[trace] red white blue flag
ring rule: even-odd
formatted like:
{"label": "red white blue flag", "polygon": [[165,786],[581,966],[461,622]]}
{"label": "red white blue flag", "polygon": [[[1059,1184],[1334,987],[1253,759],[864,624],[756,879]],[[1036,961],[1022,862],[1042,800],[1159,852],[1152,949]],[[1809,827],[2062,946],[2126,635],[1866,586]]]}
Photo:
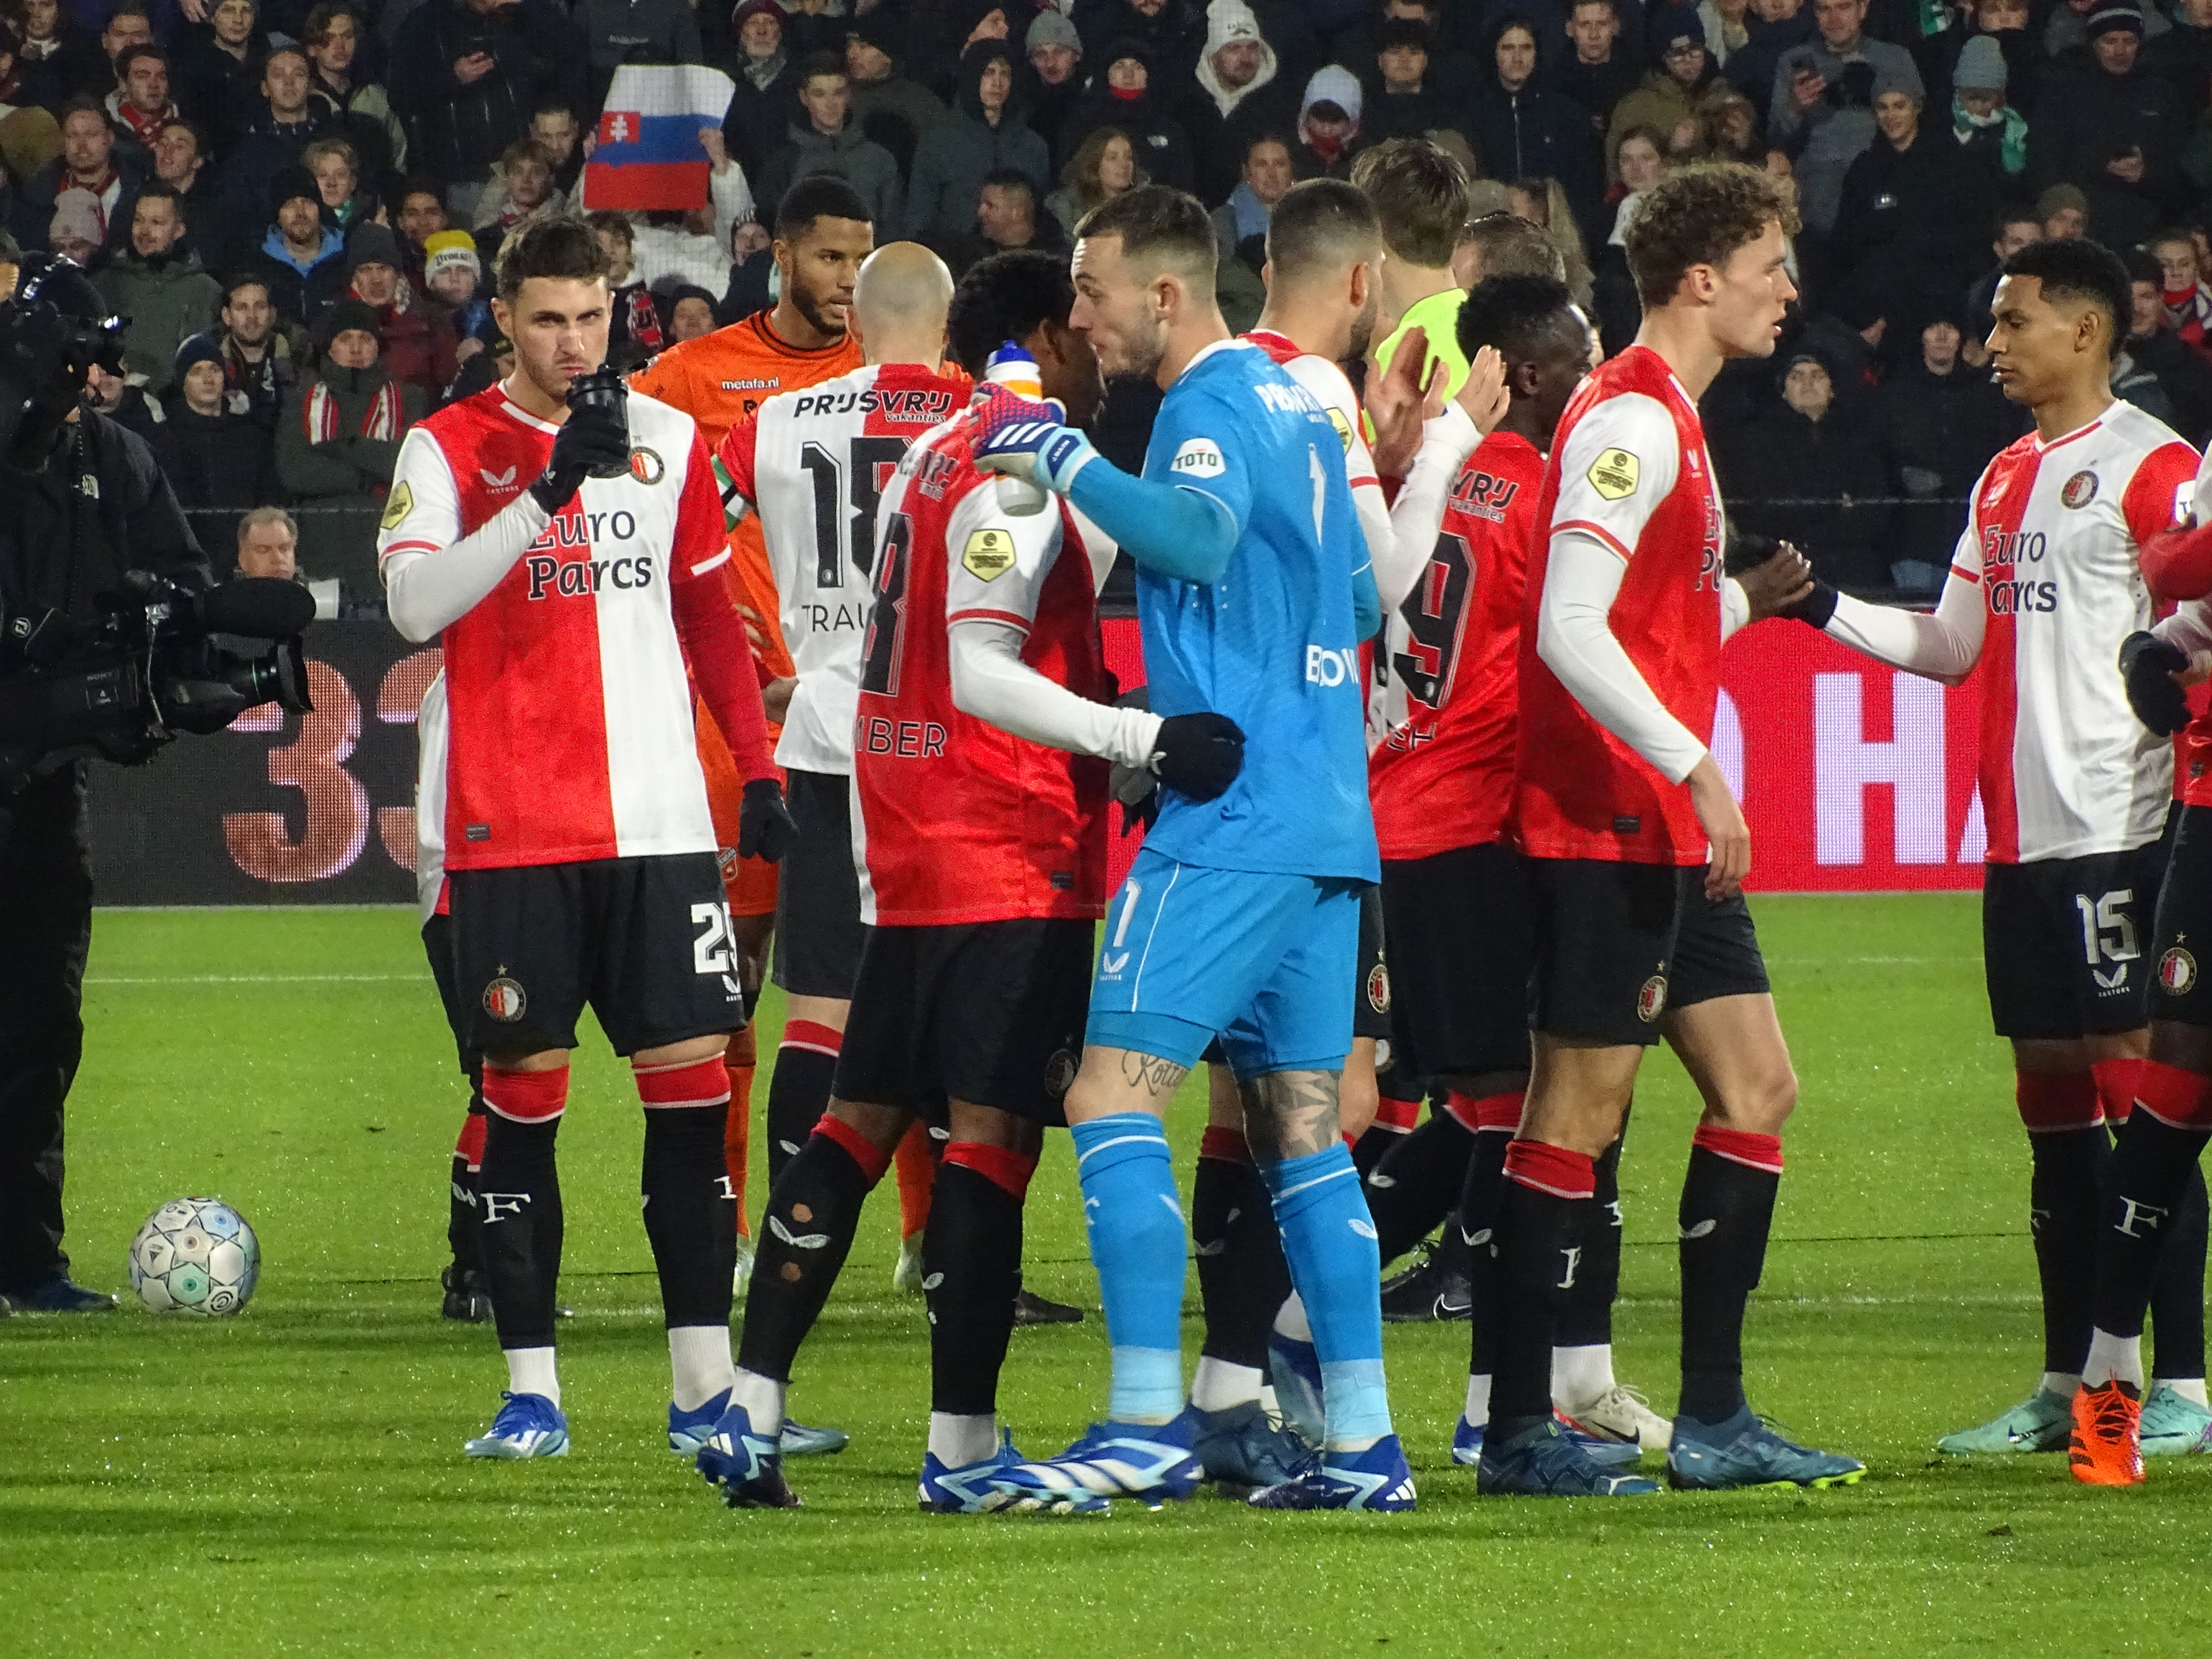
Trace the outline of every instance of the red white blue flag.
{"label": "red white blue flag", "polygon": [[624,65],[615,71],[597,130],[596,142],[583,174],[584,204],[587,209],[636,211],[702,208],[709,199],[709,160],[698,136],[702,127],[720,128],[735,90],[733,82],[720,70],[698,65],[659,66]]}

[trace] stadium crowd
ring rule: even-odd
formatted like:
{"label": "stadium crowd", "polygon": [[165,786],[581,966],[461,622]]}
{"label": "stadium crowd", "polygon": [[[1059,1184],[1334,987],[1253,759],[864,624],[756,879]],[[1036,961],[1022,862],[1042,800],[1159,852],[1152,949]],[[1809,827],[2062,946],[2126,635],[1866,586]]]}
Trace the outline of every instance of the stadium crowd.
{"label": "stadium crowd", "polygon": [[621,64],[714,64],[737,87],[720,131],[703,130],[712,202],[691,214],[596,215],[618,276],[617,361],[627,365],[772,305],[777,283],[763,217],[797,177],[833,172],[870,203],[880,238],[921,240],[959,273],[993,250],[1064,247],[1080,214],[1146,180],[1192,189],[1214,212],[1224,316],[1241,329],[1259,314],[1262,239],[1273,205],[1294,179],[1346,175],[1358,152],[1395,135],[1430,134],[1478,177],[1475,211],[1510,210],[1547,227],[1612,352],[1626,345],[1638,316],[1621,244],[1638,200],[1669,167],[1692,157],[1747,160],[1790,182],[1805,222],[1791,257],[1805,298],[1774,361],[1731,368],[1704,405],[1723,483],[1743,528],[1791,538],[1847,590],[1932,594],[1979,469],[2025,426],[1982,370],[1996,264],[2035,236],[2095,236],[2130,258],[2136,305],[2114,390],[2199,444],[2212,434],[2212,0],[1945,3],[1945,0],[747,0],[726,15],[715,2],[578,0],[13,0],[0,8],[0,216],[21,247],[70,253],[132,323],[126,375],[100,385],[101,406],[152,442],[187,510],[226,518],[272,502],[303,508],[302,568],[343,582],[350,612],[380,609],[368,539],[401,436],[426,413],[491,382],[504,353],[488,307],[490,260],[515,227],[574,204],[611,72]]}

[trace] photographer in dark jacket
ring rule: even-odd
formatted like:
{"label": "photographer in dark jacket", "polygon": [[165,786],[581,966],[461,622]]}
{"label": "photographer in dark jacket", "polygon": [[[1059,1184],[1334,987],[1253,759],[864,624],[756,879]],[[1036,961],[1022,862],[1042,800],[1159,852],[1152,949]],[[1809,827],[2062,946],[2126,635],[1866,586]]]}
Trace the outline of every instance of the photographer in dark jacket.
{"label": "photographer in dark jacket", "polygon": [[90,283],[74,265],[39,257],[27,262],[0,311],[0,1297],[27,1310],[76,1313],[112,1308],[113,1297],[75,1285],[63,1247],[63,1106],[82,1053],[81,998],[93,899],[85,818],[86,763],[79,759],[21,778],[8,763],[9,690],[35,684],[39,669],[70,665],[73,642],[125,588],[126,571],[149,571],[198,590],[208,585],[198,547],[150,451],[139,439],[81,403],[77,394],[95,361],[119,362],[120,328]]}

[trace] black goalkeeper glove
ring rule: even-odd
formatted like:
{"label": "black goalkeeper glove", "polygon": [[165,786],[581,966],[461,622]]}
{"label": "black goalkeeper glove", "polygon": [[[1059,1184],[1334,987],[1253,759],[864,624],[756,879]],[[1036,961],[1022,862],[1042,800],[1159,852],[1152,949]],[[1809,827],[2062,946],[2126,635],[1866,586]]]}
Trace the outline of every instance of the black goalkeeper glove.
{"label": "black goalkeeper glove", "polygon": [[1212,800],[1225,792],[1242,770],[1245,735],[1231,720],[1210,711],[1165,717],[1156,738],[1149,768],[1165,786],[1200,801]]}
{"label": "black goalkeeper glove", "polygon": [[587,476],[617,476],[629,466],[629,446],[626,416],[619,410],[599,401],[572,404],[567,421],[559,428],[545,471],[530,487],[531,495],[550,513],[557,513],[570,501]]}
{"label": "black goalkeeper glove", "polygon": [[2172,673],[2187,668],[2190,659],[2179,648],[2147,631],[2137,631],[2124,640],[2118,659],[2130,708],[2145,727],[2160,737],[2171,736],[2188,725],[2191,720],[2185,690],[2172,679]]}
{"label": "black goalkeeper glove", "polygon": [[799,836],[796,826],[786,806],[781,785],[773,777],[746,781],[742,791],[737,851],[740,857],[758,857],[773,863],[780,861]]}

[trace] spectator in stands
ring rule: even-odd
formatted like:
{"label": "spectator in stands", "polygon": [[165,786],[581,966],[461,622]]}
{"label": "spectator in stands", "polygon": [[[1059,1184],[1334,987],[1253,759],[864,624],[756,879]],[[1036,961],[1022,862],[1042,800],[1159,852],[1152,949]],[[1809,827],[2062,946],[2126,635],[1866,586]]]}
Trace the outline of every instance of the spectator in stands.
{"label": "spectator in stands", "polygon": [[2063,183],[2050,186],[2037,198],[2033,210],[2044,238],[2051,240],[2072,240],[2087,236],[2089,227],[2089,199],[2086,192],[2075,185]]}
{"label": "spectator in stands", "polygon": [[115,135],[117,152],[137,163],[143,170],[151,171],[151,143],[161,127],[179,118],[178,106],[171,96],[168,55],[156,45],[128,47],[117,63],[118,86],[106,95],[105,106]]}
{"label": "spectator in stands", "polygon": [[159,403],[126,377],[110,374],[105,368],[95,366],[88,374],[86,400],[90,405],[133,432],[148,444],[166,471],[172,461],[165,412]]}
{"label": "spectator in stands", "polygon": [[908,37],[898,11],[881,7],[850,21],[842,55],[850,91],[853,119],[860,132],[893,155],[903,179],[911,166],[921,138],[946,110],[938,94],[903,71]]}
{"label": "spectator in stands", "polygon": [[1899,330],[1916,330],[1920,320],[1948,307],[1974,274],[1976,228],[1989,184],[1944,129],[1922,125],[1917,81],[1911,87],[1887,87],[1875,96],[1878,140],[1851,163],[1845,174],[1830,246],[1832,286],[1855,288],[1873,311]]}
{"label": "spectator in stands", "polygon": [[346,138],[329,136],[309,143],[301,151],[300,161],[316,179],[323,222],[346,234],[359,224],[375,220],[381,210],[376,192],[362,179],[356,152]]}
{"label": "spectator in stands", "polygon": [[2140,64],[2145,15],[2130,0],[2108,0],[2088,16],[2088,56],[2054,75],[2037,103],[2030,125],[2028,177],[2037,185],[2062,181],[2080,186],[2089,197],[2089,222],[2094,234],[2112,246],[2132,246],[2160,224],[2184,185],[2178,164],[2188,131],[2187,119],[2171,87]]}
{"label": "spectator in stands", "polygon": [[531,112],[550,95],[581,100],[586,55],[580,38],[556,0],[425,0],[399,27],[386,82],[395,110],[408,123],[410,164],[447,181],[449,210],[469,218],[494,161],[525,131]]}
{"label": "spectator in stands", "polygon": [[1306,85],[1291,155],[1294,174],[1300,179],[1321,176],[1346,178],[1358,143],[1364,94],[1357,77],[1340,65],[1329,64],[1314,72]]}
{"label": "spectator in stands", "polygon": [[1891,585],[1911,595],[1925,597],[1938,590],[1966,516],[1966,499],[1991,458],[2025,429],[2025,412],[2006,398],[1988,373],[1964,362],[1960,312],[1948,309],[1930,318],[1920,331],[1918,358],[1895,367],[1875,393],[1871,426],[1881,445],[1887,494],[1910,498],[1910,504],[1895,509],[1892,521],[1893,553],[1889,569]]}
{"label": "spectator in stands", "polygon": [[1365,98],[1363,111],[1363,136],[1370,143],[1394,137],[1418,137],[1432,130],[1454,125],[1455,114],[1429,80],[1428,30],[1412,20],[1392,20],[1385,24],[1376,54],[1375,84]]}
{"label": "spectator in stands", "polygon": [[262,280],[281,318],[312,328],[344,286],[343,236],[322,221],[320,192],[312,174],[296,165],[281,171],[269,190],[273,221],[265,234],[253,270]]}
{"label": "spectator in stands", "polygon": [[2147,244],[2148,251],[2160,265],[2161,299],[2171,328],[2185,345],[2202,350],[2212,322],[2212,288],[2204,282],[2192,238],[2187,231],[2176,228],[2158,233]]}
{"label": "spectator in stands", "polygon": [[948,244],[944,257],[957,278],[982,259],[999,252],[1030,248],[1065,254],[1070,245],[1058,222],[1042,210],[1034,183],[1018,169],[1000,169],[988,176],[980,191],[973,224],[969,233]]}
{"label": "spectator in stands", "polygon": [[257,0],[220,0],[207,9],[207,28],[185,31],[173,68],[176,97],[184,112],[211,134],[227,138],[234,135],[255,101],[269,41],[260,27]]}
{"label": "spectator in stands", "polygon": [[221,350],[211,336],[202,334],[185,339],[175,356],[171,376],[174,388],[163,401],[167,440],[167,471],[180,506],[188,509],[243,509],[270,499],[276,490],[272,434],[252,417],[245,395],[229,391]]}
{"label": "spectator in stands", "polygon": [[1079,36],[1070,19],[1048,5],[1038,9],[1024,36],[1027,59],[1033,76],[1030,124],[1050,146],[1056,161],[1066,155],[1060,137],[1081,96],[1084,86],[1079,70],[1083,52]]}
{"label": "spectator in stands", "polygon": [[153,153],[155,178],[177,190],[189,232],[189,244],[198,255],[204,268],[213,273],[232,270],[241,258],[236,218],[216,171],[205,159],[204,131],[195,123],[179,118],[163,126],[155,137]]}
{"label": "spectator in stands", "polygon": [[1051,173],[1049,148],[1026,123],[1025,100],[1017,92],[1016,50],[1004,40],[979,41],[963,54],[954,106],[923,135],[915,153],[906,198],[903,236],[944,249],[973,232],[977,203],[987,176],[1010,170],[1030,179],[1034,194],[1041,197]]}
{"label": "spectator in stands", "polygon": [[281,507],[265,506],[251,510],[241,518],[236,529],[236,573],[239,576],[291,580],[300,579],[296,556],[299,527],[290,514]]}
{"label": "spectator in stands", "polygon": [[60,193],[66,189],[80,190],[93,199],[99,214],[94,244],[103,243],[128,228],[129,206],[146,177],[145,171],[113,155],[113,134],[104,109],[89,97],[80,95],[67,103],[60,118],[63,153],[40,169],[18,191],[16,208],[17,237],[26,249],[48,247],[48,231]]}
{"label": "spectator in stands", "polygon": [[356,608],[374,603],[379,592],[374,550],[374,529],[391,480],[401,438],[427,412],[427,399],[419,387],[396,383],[380,361],[376,315],[364,302],[348,296],[330,307],[317,331],[322,354],[315,368],[303,374],[284,409],[276,433],[276,454],[280,481],[296,502],[350,512],[311,514],[301,541],[305,564],[313,570],[337,576]]}
{"label": "spectator in stands", "polygon": [[625,371],[649,361],[669,343],[651,294],[643,282],[634,279],[634,230],[629,217],[620,212],[601,210],[590,213],[586,219],[609,261],[611,300],[608,363]]}
{"label": "spectator in stands", "polygon": [[496,165],[493,180],[480,198],[480,209],[497,198],[497,212],[480,218],[473,234],[483,257],[495,263],[500,246],[509,234],[527,223],[561,213],[567,204],[554,185],[554,158],[534,138],[522,137],[509,145]]}
{"label": "spectator in stands", "polygon": [[2033,211],[2007,204],[1996,212],[1990,248],[1995,263],[1967,289],[1962,325],[1966,337],[1961,352],[1969,363],[1978,367],[1987,360],[1983,343],[1994,325],[1990,311],[1996,283],[2002,277],[2004,264],[2015,252],[2044,236],[2043,222]]}
{"label": "spectator in stands", "polygon": [[303,50],[293,46],[273,48],[264,61],[260,104],[224,164],[225,183],[234,200],[241,204],[261,200],[278,173],[298,163],[307,145],[323,137],[343,137],[344,119],[329,100],[312,89],[312,64]]}
{"label": "spectator in stands", "polygon": [[1524,15],[1506,17],[1490,35],[1493,68],[1482,83],[1472,106],[1466,132],[1486,173],[1502,179],[1542,175],[1559,179],[1573,201],[1595,205],[1603,191],[1598,150],[1589,139],[1587,122],[1579,108],[1560,94],[1547,89],[1540,77],[1538,30]]}
{"label": "spectator in stands", "polygon": [[600,108],[615,70],[624,64],[697,64],[705,61],[693,0],[577,0],[572,13],[575,27],[583,33],[590,70],[586,105],[592,109]]}
{"label": "spectator in stands", "polygon": [[1188,191],[1195,182],[1190,138],[1162,90],[1156,90],[1151,51],[1135,39],[1114,40],[1103,55],[1104,68],[1078,105],[1060,140],[1064,151],[1078,147],[1092,129],[1103,125],[1116,125],[1130,136],[1141,165],[1154,182]]}
{"label": "spectator in stands", "polygon": [[16,36],[4,18],[0,18],[0,197],[22,184],[62,152],[60,128],[52,113],[32,100],[21,65]]}
{"label": "spectator in stands", "polygon": [[[472,237],[465,231],[448,229],[434,233],[428,241],[422,283],[431,295],[452,313],[453,327],[458,337],[457,353],[465,358],[493,326],[481,258]],[[628,223],[619,214],[611,216],[627,232]]]}
{"label": "spectator in stands", "polygon": [[72,187],[59,192],[46,240],[52,252],[88,270],[100,260],[103,217],[95,198],[87,190]]}
{"label": "spectator in stands", "polygon": [[[1577,304],[1588,310],[1593,301],[1594,276],[1570,200],[1558,180],[1538,179],[1516,181],[1507,186],[1508,210],[1513,216],[1540,229],[1546,240],[1559,256],[1558,277],[1570,290]],[[1464,275],[1456,250],[1453,270],[1460,286],[1469,290],[1480,277]],[[1553,274],[1547,269],[1534,274]],[[1464,232],[1462,246],[1468,246]]]}
{"label": "spectator in stands", "polygon": [[106,63],[98,38],[63,15],[59,0],[24,0],[19,16],[21,40],[18,69],[22,79],[21,102],[46,109],[58,118],[69,100],[85,89],[95,88],[103,98],[107,88],[100,75]]}
{"label": "spectator in stands", "polygon": [[1761,118],[1754,104],[1724,81],[1715,81],[1698,102],[1697,115],[1700,131],[1695,153],[1703,160],[1735,161],[1756,167],[1763,165],[1767,149],[1763,137]]}
{"label": "spectator in stands", "polygon": [[76,88],[102,100],[120,84],[119,64],[124,53],[132,47],[154,45],[156,39],[150,15],[151,0],[118,0],[109,13],[99,39],[100,56],[97,64],[88,59],[83,82]]}
{"label": "spectator in stands", "polygon": [[258,275],[230,277],[223,291],[215,329],[210,336],[225,372],[227,391],[244,401],[244,411],[272,434],[285,397],[295,382],[305,353],[305,331],[286,327],[271,301],[267,286]]}
{"label": "spectator in stands", "polygon": [[1811,42],[1816,38],[1813,9],[1805,0],[1753,0],[1745,15],[1746,46],[1731,52],[1723,68],[1724,77],[1759,108],[1763,127],[1769,119],[1771,94],[1780,58],[1791,48]]}
{"label": "spectator in stands", "polygon": [[732,16],[737,51],[722,66],[734,83],[734,92],[722,128],[730,150],[750,173],[757,173],[774,149],[781,144],[788,112],[796,92],[794,61],[786,45],[783,13],[776,0],[744,0]]}
{"label": "spectator in stands", "polygon": [[1952,71],[1951,125],[1954,140],[1979,169],[1984,186],[2016,187],[2027,171],[2029,131],[2026,118],[2007,100],[2009,71],[2002,50],[1992,38],[1982,34],[1966,42]]}
{"label": "spectator in stands", "polygon": [[684,283],[670,289],[665,301],[665,334],[671,343],[681,343],[709,333],[715,328],[716,297],[701,287]]}
{"label": "spectator in stands", "polygon": [[1617,105],[1638,86],[1643,77],[1632,53],[1620,46],[1621,24],[1615,0],[1576,0],[1568,14],[1565,32],[1572,50],[1565,55],[1558,78],[1559,90],[1585,112],[1593,140],[1604,137]]}
{"label": "spectator in stands", "polygon": [[2163,297],[2164,272],[2159,258],[2139,249],[2126,256],[2131,276],[2132,315],[2124,349],[2136,370],[2154,376],[2172,412],[2165,419],[2192,445],[2203,446],[2212,428],[2212,365],[2181,338],[2167,313]]}
{"label": "spectator in stands", "polygon": [[1790,155],[1798,186],[1801,214],[1808,231],[1823,240],[1833,226],[1844,173],[1875,137],[1873,100],[1882,89],[1905,89],[1926,101],[1917,68],[1905,48],[1868,37],[1864,29],[1869,0],[1813,0],[1818,40],[1782,53],[1769,97],[1767,135]]}
{"label": "spectator in stands", "polygon": [[375,316],[381,362],[394,381],[420,388],[434,404],[453,380],[457,367],[454,315],[442,302],[407,285],[400,276],[398,240],[386,226],[371,222],[356,226],[347,240],[346,264],[349,277],[347,295],[366,304]]}
{"label": "spectator in stands", "polygon": [[1100,127],[1088,135],[1062,171],[1060,187],[1046,198],[1046,207],[1071,239],[1081,217],[1111,198],[1151,180],[1136,161],[1135,152],[1127,135],[1115,127]]}
{"label": "spectator in stands", "polygon": [[359,15],[348,6],[322,0],[307,15],[302,39],[313,70],[313,87],[345,117],[347,136],[356,149],[359,167],[366,179],[380,189],[406,169],[409,155],[406,136],[382,85],[360,81],[354,71],[363,33]]}
{"label": "spectator in stands", "polygon": [[1699,102],[1717,78],[1713,59],[1706,46],[1704,27],[1697,7],[1686,3],[1669,5],[1654,19],[1651,27],[1652,65],[1638,86],[1615,106],[1607,132],[1609,162],[1621,137],[1633,128],[1646,127],[1664,136],[1669,155],[1682,155],[1696,147],[1700,123]]}
{"label": "spectator in stands", "polygon": [[1294,168],[1289,148],[1280,137],[1264,135],[1253,139],[1246,148],[1239,185],[1211,216],[1217,240],[1217,299],[1233,330],[1241,332],[1252,326],[1264,306],[1265,289],[1261,274],[1266,261],[1265,240],[1273,209],[1294,182]]}
{"label": "spectator in stands", "polygon": [[[2051,64],[2030,29],[2030,0],[1971,0],[1959,7],[1949,28],[1923,40],[1917,53],[1932,107],[1942,108],[1957,89],[1958,67],[1968,47],[1976,40],[1985,40],[2003,61],[2012,103],[2024,112],[2035,105]],[[1985,66],[1978,72],[1985,81],[1989,72]]]}
{"label": "spectator in stands", "polygon": [[428,238],[451,228],[442,190],[435,181],[419,177],[402,182],[396,197],[396,210],[391,216],[392,226],[399,233],[404,274],[411,280],[423,275]]}
{"label": "spectator in stands", "polygon": [[726,326],[771,307],[776,301],[770,283],[780,276],[773,253],[773,240],[767,228],[755,221],[744,221],[733,226],[731,233],[729,285],[717,310],[718,322]]}
{"label": "spectator in stands", "polygon": [[780,201],[796,179],[811,173],[830,173],[844,179],[868,205],[876,224],[887,227],[902,223],[902,190],[897,164],[889,150],[866,138],[852,114],[848,77],[838,58],[823,54],[811,58],[801,66],[798,96],[803,116],[787,125],[787,143],[768,162],[761,176],[759,198],[771,204]]}
{"label": "spectator in stands", "polygon": [[1286,134],[1293,130],[1298,115],[1297,87],[1282,78],[1279,56],[1265,36],[1259,20],[1245,0],[1218,0],[1207,9],[1208,33],[1194,76],[1201,95],[1188,100],[1186,125],[1193,147],[1200,196],[1210,205],[1224,199],[1236,188],[1241,161],[1252,141],[1263,133]]}
{"label": "spectator in stands", "polygon": [[2212,88],[2212,0],[2178,0],[2170,31],[2146,40],[2142,60],[2149,71],[2165,80],[2184,112],[2201,116],[2209,86]]}
{"label": "spectator in stands", "polygon": [[732,228],[756,216],[756,200],[743,171],[728,155],[719,129],[705,128],[699,135],[709,158],[709,205],[686,212],[652,212],[632,221],[636,276],[649,287],[660,289],[672,281],[686,282],[719,294],[728,286]]}
{"label": "spectator in stands", "polygon": [[1079,34],[1087,40],[1123,41],[1143,49],[1148,68],[1158,81],[1154,97],[1164,105],[1181,102],[1183,88],[1192,84],[1208,33],[1206,7],[1190,0],[1076,0],[1072,15]]}
{"label": "spectator in stands", "polygon": [[1889,556],[1884,551],[1887,509],[1866,504],[1887,494],[1881,459],[1867,422],[1835,417],[1835,389],[1829,368],[1816,354],[1802,349],[1791,355],[1781,371],[1781,406],[1768,404],[1749,424],[1723,428],[1717,435],[1715,468],[1735,524],[1745,532],[1790,540],[1812,560],[1824,579],[1857,592],[1890,586]]}
{"label": "spectator in stands", "polygon": [[93,279],[114,313],[131,319],[123,359],[128,375],[156,395],[168,389],[179,346],[207,326],[221,295],[219,286],[185,242],[186,226],[175,188],[155,179],[142,187],[135,202],[128,242]]}

